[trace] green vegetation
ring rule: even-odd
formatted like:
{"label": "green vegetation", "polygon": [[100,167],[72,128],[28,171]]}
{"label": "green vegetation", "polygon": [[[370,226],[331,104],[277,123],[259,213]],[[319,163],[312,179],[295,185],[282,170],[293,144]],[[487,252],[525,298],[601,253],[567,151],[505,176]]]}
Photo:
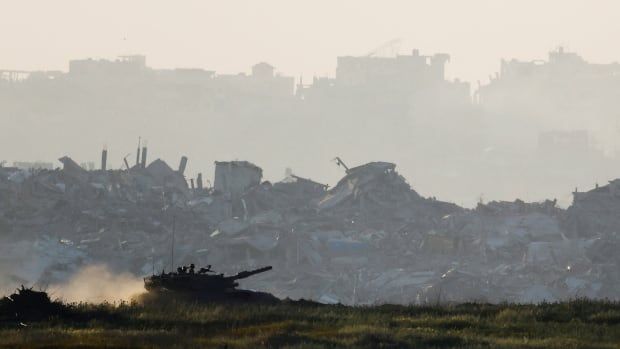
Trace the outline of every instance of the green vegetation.
{"label": "green vegetation", "polygon": [[398,306],[390,305],[371,307],[326,306],[299,302],[284,302],[278,305],[240,304],[233,305],[203,304],[171,301],[140,304],[102,305],[79,304],[70,306],[65,314],[22,325],[12,321],[0,322],[0,348],[52,348],[59,347],[82,348],[199,348],[203,347],[226,348],[425,348],[620,348],[620,303],[579,300],[564,303],[533,305],[508,305],[465,304],[450,306]]}

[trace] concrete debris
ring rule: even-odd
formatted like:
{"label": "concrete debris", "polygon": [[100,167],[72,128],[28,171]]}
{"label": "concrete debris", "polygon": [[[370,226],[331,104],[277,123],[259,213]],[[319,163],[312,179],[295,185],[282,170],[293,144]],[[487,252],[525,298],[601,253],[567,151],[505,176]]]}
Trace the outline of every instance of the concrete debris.
{"label": "concrete debris", "polygon": [[[85,170],[67,156],[62,158],[63,169],[23,169],[0,167],[0,254],[3,266],[13,266],[0,272],[5,289],[27,284],[42,287],[65,280],[81,266],[105,262],[112,270],[127,271],[142,275],[170,268],[172,247],[176,264],[218,265],[225,274],[270,264],[277,271],[244,281],[242,287],[265,290],[279,297],[314,299],[321,302],[353,304],[461,302],[465,301],[508,302],[539,302],[581,297],[618,299],[620,289],[619,254],[620,243],[618,211],[620,207],[619,180],[585,193],[574,193],[574,204],[566,210],[559,208],[553,200],[530,204],[522,201],[481,203],[473,210],[419,195],[396,170],[394,163],[374,162],[346,169],[346,175],[332,188],[288,172],[283,182],[262,182],[262,169],[246,161],[216,162],[214,187],[189,187],[184,175],[187,158],[183,156],[177,171],[160,159],[123,170]],[[173,219],[176,225],[173,239]]]}
{"label": "concrete debris", "polygon": [[214,186],[215,190],[229,195],[234,198],[238,198],[245,191],[251,187],[258,185],[262,178],[262,169],[261,169],[255,165],[245,161],[233,161],[229,162],[215,162],[215,171]]}

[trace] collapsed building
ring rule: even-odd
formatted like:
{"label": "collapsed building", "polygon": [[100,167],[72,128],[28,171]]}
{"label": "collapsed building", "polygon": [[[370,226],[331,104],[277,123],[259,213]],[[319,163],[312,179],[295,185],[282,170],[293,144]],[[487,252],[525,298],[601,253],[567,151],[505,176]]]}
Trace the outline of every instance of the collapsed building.
{"label": "collapsed building", "polygon": [[575,202],[567,211],[558,207],[555,201],[528,203],[521,201],[480,203],[474,210],[419,195],[397,171],[394,163],[374,162],[349,168],[338,158],[346,173],[334,188],[288,172],[286,178],[276,183],[262,180],[262,168],[245,161],[216,162],[213,185],[189,185],[183,172],[188,160],[183,156],[177,171],[160,159],[147,163],[145,150],[134,166],[118,169],[85,170],[69,157],[60,158],[62,168],[25,170],[14,167],[0,167],[0,230],[2,234],[0,273],[4,288],[25,284],[44,286],[64,281],[84,265],[104,263],[114,270],[146,275],[182,264],[213,265],[226,274],[263,265],[272,265],[276,271],[243,282],[244,287],[266,290],[280,297],[313,299],[321,302],[353,304],[489,301],[541,302],[580,297],[617,299],[620,283],[616,248],[620,246],[616,181],[587,193],[575,193]]}

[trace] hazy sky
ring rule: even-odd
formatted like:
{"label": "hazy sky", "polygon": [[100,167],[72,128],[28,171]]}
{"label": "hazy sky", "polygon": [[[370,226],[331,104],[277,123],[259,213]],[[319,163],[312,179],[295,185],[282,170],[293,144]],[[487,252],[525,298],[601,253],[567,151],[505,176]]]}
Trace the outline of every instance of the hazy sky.
{"label": "hazy sky", "polygon": [[515,57],[526,59],[545,58],[548,51],[561,44],[582,54],[586,59],[601,63],[620,60],[620,45],[615,44],[620,34],[620,3],[616,0],[457,0],[350,1],[322,0],[303,1],[283,0],[172,1],[168,0],[112,0],[98,1],[76,0],[0,0],[0,69],[47,69],[66,70],[68,59],[89,57],[110,58],[120,54],[146,54],[149,65],[157,68],[180,67],[198,67],[225,72],[247,71],[254,62],[266,60],[288,75],[334,75],[337,55],[361,55],[394,38],[402,38],[401,54],[415,47],[424,53],[447,52],[453,56],[448,69],[449,75],[471,81],[484,80],[498,69],[500,57]]}

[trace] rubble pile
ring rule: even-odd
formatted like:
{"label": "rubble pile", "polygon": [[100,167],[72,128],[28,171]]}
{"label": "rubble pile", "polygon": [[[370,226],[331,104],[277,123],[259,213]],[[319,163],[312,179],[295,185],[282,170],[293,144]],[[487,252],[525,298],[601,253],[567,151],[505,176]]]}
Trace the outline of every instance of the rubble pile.
{"label": "rubble pile", "polygon": [[138,162],[124,170],[84,170],[68,157],[62,157],[62,169],[26,171],[0,166],[0,228],[2,235],[0,273],[5,284],[28,283],[43,286],[64,281],[81,266],[102,262],[119,271],[130,271],[138,275],[149,275],[179,264],[216,265],[221,272],[230,273],[270,264],[275,271],[243,282],[242,287],[261,289],[280,297],[313,299],[321,302],[353,304],[488,301],[540,302],[579,297],[617,298],[620,290],[618,217],[620,196],[613,183],[586,193],[575,193],[575,203],[567,210],[559,208],[554,200],[528,204],[522,201],[481,203],[473,210],[419,195],[396,170],[393,163],[373,162],[349,169],[334,188],[290,173],[277,184],[262,180],[262,169],[246,161],[216,162],[213,186],[203,186],[201,175],[189,185],[183,173],[187,157],[176,171],[161,160]]}
{"label": "rubble pile", "polygon": [[0,299],[0,322],[17,322],[24,327],[28,325],[21,321],[34,320],[39,320],[60,315],[66,312],[66,307],[61,303],[57,301],[52,301],[47,293],[43,291],[36,291],[31,288],[27,288],[22,286],[9,296]]}

